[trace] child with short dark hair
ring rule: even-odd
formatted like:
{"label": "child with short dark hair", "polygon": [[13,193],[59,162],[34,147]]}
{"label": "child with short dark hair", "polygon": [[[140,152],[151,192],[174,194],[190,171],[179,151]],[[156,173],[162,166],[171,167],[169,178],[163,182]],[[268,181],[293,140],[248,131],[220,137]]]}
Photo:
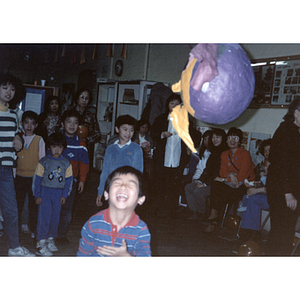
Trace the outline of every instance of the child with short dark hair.
{"label": "child with short dark hair", "polygon": [[34,235],[31,236],[34,237],[36,230],[38,211],[38,207],[35,201],[32,190],[32,181],[38,161],[45,156],[45,143],[42,137],[34,133],[37,126],[38,115],[32,111],[25,111],[22,116],[21,124],[24,131],[23,140],[24,138],[24,146],[22,150],[17,153],[18,159],[17,163],[15,183],[16,197],[18,205],[19,227],[21,227],[22,213],[26,197],[28,194],[28,204],[29,220],[28,224],[30,232]]}
{"label": "child with short dark hair", "polygon": [[93,216],[86,222],[81,231],[81,237],[77,256],[151,256],[150,241],[150,234],[146,224],[138,217],[134,211],[137,204],[142,205],[145,200],[145,196],[142,190],[142,173],[130,166],[123,166],[113,171],[108,177],[106,181],[104,195],[109,204],[109,208],[101,211]]}
{"label": "child with short dark hair", "polygon": [[53,252],[58,250],[53,239],[57,236],[61,207],[61,205],[65,204],[67,198],[71,192],[73,179],[72,166],[69,160],[61,155],[68,145],[65,136],[61,133],[52,133],[48,139],[47,146],[50,150],[50,154],[41,159],[38,164],[33,179],[33,183],[32,187],[36,202],[39,205],[37,231],[37,249],[36,254],[44,256],[51,256]]}
{"label": "child with short dark hair", "polygon": [[72,219],[72,211],[74,203],[76,198],[77,192],[82,193],[84,189],[84,186],[88,171],[89,171],[89,157],[87,148],[84,140],[79,138],[76,133],[78,129],[79,125],[80,116],[79,112],[75,109],[69,109],[64,112],[62,116],[62,126],[67,143],[67,147],[64,151],[62,155],[70,161],[72,165],[73,175],[73,181],[72,190],[67,200],[65,205],[63,205],[60,214],[60,219],[56,241],[58,245],[58,243],[62,244],[66,244],[69,242],[66,235],[67,235],[68,227]]}
{"label": "child with short dark hair", "polygon": [[96,199],[96,206],[102,206],[102,201],[101,201],[104,190],[104,186],[107,178],[110,173],[119,167],[124,166],[131,166],[139,171],[143,172],[143,152],[141,147],[135,143],[131,141],[135,129],[136,119],[129,115],[122,115],[117,118],[115,125],[115,131],[119,134],[119,139],[115,141],[112,145],[108,146],[105,153],[102,171],[100,178],[100,183],[98,189],[98,195]]}
{"label": "child with short dark hair", "polygon": [[9,102],[16,97],[20,97],[20,92],[24,89],[19,79],[9,74],[0,73],[0,158],[0,207],[4,221],[4,230],[8,243],[8,256],[35,256],[25,248],[20,246],[19,239],[18,216],[18,211],[14,183],[13,174],[12,170],[16,165],[16,152],[22,149],[22,139],[17,127],[17,114],[9,109]]}

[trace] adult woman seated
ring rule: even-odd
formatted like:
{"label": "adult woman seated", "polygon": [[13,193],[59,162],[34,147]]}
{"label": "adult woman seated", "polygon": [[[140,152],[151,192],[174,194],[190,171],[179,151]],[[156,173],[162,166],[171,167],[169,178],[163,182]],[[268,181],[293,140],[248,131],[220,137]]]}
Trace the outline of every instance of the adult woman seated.
{"label": "adult woman seated", "polygon": [[243,136],[242,130],[232,126],[227,133],[227,144],[229,149],[225,151],[221,154],[221,160],[219,176],[215,178],[212,184],[210,195],[211,213],[208,219],[210,223],[205,230],[205,232],[209,233],[214,231],[217,219],[227,203],[232,203],[236,205],[241,201],[247,190],[247,186],[244,184],[245,179],[252,182],[255,178],[254,169],[254,165],[251,158],[250,153],[246,150],[240,147]]}
{"label": "adult woman seated", "polygon": [[208,147],[211,153],[207,161],[204,169],[200,176],[194,178],[193,182],[185,186],[185,191],[188,207],[192,212],[192,216],[188,219],[197,219],[199,214],[201,215],[205,215],[206,209],[206,201],[210,193],[211,185],[214,179],[219,175],[220,163],[220,157],[221,153],[227,149],[226,140],[226,134],[224,130],[216,128],[212,130],[212,135],[208,143]]}

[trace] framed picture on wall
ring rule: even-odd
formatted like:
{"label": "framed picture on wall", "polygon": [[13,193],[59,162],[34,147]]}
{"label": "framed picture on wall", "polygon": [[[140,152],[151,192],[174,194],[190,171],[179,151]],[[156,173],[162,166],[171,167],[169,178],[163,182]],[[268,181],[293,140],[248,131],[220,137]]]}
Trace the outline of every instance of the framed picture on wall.
{"label": "framed picture on wall", "polygon": [[263,59],[251,63],[255,76],[255,88],[253,100],[250,102],[249,108],[265,107],[280,108],[286,107],[296,98],[300,97],[300,56],[293,56],[289,57],[283,57]]}
{"label": "framed picture on wall", "polygon": [[255,87],[254,96],[252,101],[250,105],[251,107],[264,106],[269,106],[271,102],[271,98],[273,85],[273,80],[274,74],[275,64],[266,64],[260,65],[259,63],[252,66],[253,68],[254,73],[255,77]]}

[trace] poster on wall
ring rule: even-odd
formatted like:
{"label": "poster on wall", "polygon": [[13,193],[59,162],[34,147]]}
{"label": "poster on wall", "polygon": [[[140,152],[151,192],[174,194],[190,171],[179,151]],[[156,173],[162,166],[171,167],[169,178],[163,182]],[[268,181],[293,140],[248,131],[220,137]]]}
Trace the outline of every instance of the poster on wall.
{"label": "poster on wall", "polygon": [[300,60],[293,60],[289,61],[285,61],[277,62],[276,65],[274,77],[273,90],[272,96],[271,105],[288,105],[296,98],[300,98]]}
{"label": "poster on wall", "polygon": [[21,108],[24,111],[30,110],[35,112],[39,115],[43,110],[44,103],[45,99],[45,90],[41,90],[33,88],[30,88],[26,87],[26,96],[24,100],[22,101]]}
{"label": "poster on wall", "polygon": [[265,106],[269,106],[271,102],[272,88],[273,79],[275,66],[274,64],[270,65],[259,65],[253,66],[253,69],[255,77],[255,89],[254,93],[253,98],[250,104],[250,107]]}

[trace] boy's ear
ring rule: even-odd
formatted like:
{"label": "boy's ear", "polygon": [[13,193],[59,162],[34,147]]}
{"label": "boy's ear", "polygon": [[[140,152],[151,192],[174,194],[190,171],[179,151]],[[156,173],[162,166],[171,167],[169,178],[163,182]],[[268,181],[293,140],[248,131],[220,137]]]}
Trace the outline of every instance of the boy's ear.
{"label": "boy's ear", "polygon": [[137,202],[139,205],[142,205],[144,202],[146,198],[147,197],[143,196],[139,198]]}
{"label": "boy's ear", "polygon": [[64,127],[64,122],[61,122],[61,125],[63,129]]}
{"label": "boy's ear", "polygon": [[104,191],[104,199],[107,201],[109,197],[108,198],[108,194],[107,191]]}
{"label": "boy's ear", "polygon": [[119,132],[119,131],[118,127],[115,126],[115,130],[118,134]]}

